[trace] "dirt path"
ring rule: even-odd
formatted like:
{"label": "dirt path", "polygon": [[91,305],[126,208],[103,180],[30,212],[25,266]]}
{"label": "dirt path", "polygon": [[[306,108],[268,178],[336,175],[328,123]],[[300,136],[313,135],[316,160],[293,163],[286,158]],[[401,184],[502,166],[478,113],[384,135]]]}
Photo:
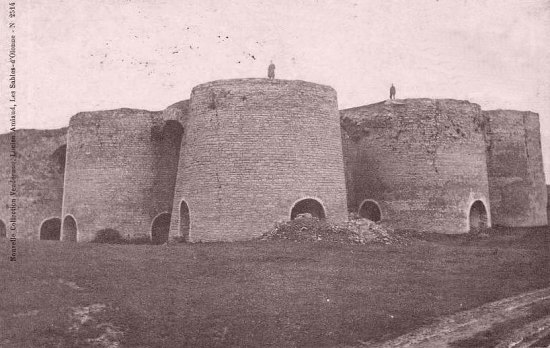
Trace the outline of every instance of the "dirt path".
{"label": "dirt path", "polygon": [[550,287],[486,304],[477,308],[445,317],[433,324],[419,329],[387,342],[376,344],[367,343],[357,347],[391,348],[400,347],[447,347],[454,348],[477,347],[515,348],[534,347],[550,347]]}

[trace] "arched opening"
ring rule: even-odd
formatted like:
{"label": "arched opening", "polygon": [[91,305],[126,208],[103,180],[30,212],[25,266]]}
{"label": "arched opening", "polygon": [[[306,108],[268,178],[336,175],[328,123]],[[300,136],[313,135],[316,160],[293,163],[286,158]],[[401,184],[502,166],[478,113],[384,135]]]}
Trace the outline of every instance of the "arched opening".
{"label": "arched opening", "polygon": [[153,220],[152,227],[151,236],[151,240],[153,244],[165,244],[168,240],[170,226],[171,214],[166,212],[160,214]]}
{"label": "arched opening", "polygon": [[371,200],[365,200],[361,205],[358,212],[359,216],[366,219],[376,222],[379,222],[381,219],[381,212],[380,208],[376,202]]}
{"label": "arched opening", "polygon": [[190,219],[190,215],[189,208],[186,202],[182,200],[180,206],[180,217],[179,221],[180,225],[180,234],[184,241],[189,241]]}
{"label": "arched opening", "polygon": [[77,225],[75,220],[71,215],[67,215],[64,220],[63,222],[62,229],[62,239],[63,241],[67,241],[76,242],[77,240]]}
{"label": "arched opening", "polygon": [[172,208],[174,197],[174,190],[176,183],[180,151],[184,129],[181,123],[175,120],[167,120],[162,129],[162,139],[160,149],[160,153],[158,157],[157,170],[158,185],[156,191],[159,198],[162,197],[166,203],[165,209],[167,210]]}
{"label": "arched opening", "polygon": [[66,145],[62,145],[55,150],[51,157],[53,161],[56,165],[58,173],[64,173],[66,161],[66,155],[67,145],[65,144]]}
{"label": "arched opening", "polygon": [[174,149],[178,154],[180,149],[184,129],[181,123],[175,120],[167,120],[164,125],[162,132],[162,140],[165,145],[164,146],[169,149]]}
{"label": "arched opening", "polygon": [[293,207],[291,211],[291,220],[295,219],[298,215],[308,213],[315,217],[319,219],[325,219],[325,212],[323,207],[321,203],[314,199],[304,199],[297,202]]}
{"label": "arched opening", "polygon": [[0,221],[0,238],[4,238],[7,237],[7,231],[5,223],[1,220]]}
{"label": "arched opening", "polygon": [[52,218],[45,220],[42,224],[40,228],[40,240],[60,240],[61,228],[61,219],[57,218]]}
{"label": "arched opening", "polygon": [[480,200],[476,200],[472,205],[470,209],[469,216],[469,220],[470,232],[475,232],[480,231],[488,227],[488,222],[487,211],[484,204]]}
{"label": "arched opening", "polygon": [[153,173],[154,177],[152,190],[152,194],[157,201],[156,205],[160,211],[171,211],[174,200],[174,195],[178,169],[179,158],[184,129],[181,123],[176,120],[168,120],[160,124],[153,127],[151,131],[153,143],[154,159]]}

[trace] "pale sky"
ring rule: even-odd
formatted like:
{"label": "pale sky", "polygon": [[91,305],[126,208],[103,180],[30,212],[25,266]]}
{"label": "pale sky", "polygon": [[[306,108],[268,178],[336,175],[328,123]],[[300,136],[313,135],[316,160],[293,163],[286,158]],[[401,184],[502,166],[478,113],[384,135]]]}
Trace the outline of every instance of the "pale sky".
{"label": "pale sky", "polygon": [[[68,125],[69,118],[77,112],[125,107],[160,110],[173,103],[188,98],[193,85],[217,79],[253,77],[265,77],[270,59],[277,65],[276,78],[297,79],[330,85],[337,90],[340,109],[378,102],[387,98],[390,83],[396,84],[398,98],[444,98],[463,99],[480,104],[484,110],[500,108],[535,111],[540,114],[547,181],[550,181],[550,0],[485,1],[431,0],[376,1],[284,0],[263,1],[255,0],[224,1],[192,0],[136,1],[124,0],[15,0],[17,8],[17,36],[18,128],[58,128]],[[2,106],[6,98],[8,67],[2,74]],[[2,52],[7,52],[6,23],[2,16]],[[0,132],[8,131],[8,119],[0,125]],[[2,0],[2,8],[6,7],[7,0]]]}

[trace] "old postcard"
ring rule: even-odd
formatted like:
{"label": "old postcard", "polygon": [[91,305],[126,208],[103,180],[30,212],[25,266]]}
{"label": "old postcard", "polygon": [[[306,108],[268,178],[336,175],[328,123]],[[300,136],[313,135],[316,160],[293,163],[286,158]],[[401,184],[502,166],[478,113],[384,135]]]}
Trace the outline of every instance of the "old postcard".
{"label": "old postcard", "polygon": [[110,0],[1,0],[1,49],[0,198],[0,347],[550,347],[550,243],[548,186],[550,169],[550,5],[547,0],[512,1],[392,0],[230,0]]}

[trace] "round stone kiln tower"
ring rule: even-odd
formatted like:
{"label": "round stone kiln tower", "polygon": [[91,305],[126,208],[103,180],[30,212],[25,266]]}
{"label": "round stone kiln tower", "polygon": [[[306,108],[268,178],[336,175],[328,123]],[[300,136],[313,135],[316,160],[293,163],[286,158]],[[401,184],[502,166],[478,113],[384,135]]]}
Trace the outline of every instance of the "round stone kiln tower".
{"label": "round stone kiln tower", "polygon": [[395,227],[445,233],[461,233],[491,225],[484,134],[485,123],[479,106],[466,101],[422,99],[406,99],[379,103],[341,111],[349,209],[369,219],[386,221]]}
{"label": "round stone kiln tower", "polygon": [[[119,109],[118,110],[80,113],[72,117],[69,126],[62,217],[61,239],[68,241],[91,241],[99,230],[114,229],[124,238],[150,237],[151,225],[155,217],[162,213],[171,213],[173,198],[172,194],[175,181],[181,137],[177,141],[179,121],[163,121],[162,112],[151,112],[143,110]],[[174,146],[177,151],[171,150],[167,142],[178,143]]]}
{"label": "round stone kiln tower", "polygon": [[548,224],[546,207],[547,203],[547,197],[541,145],[539,117],[537,113],[509,110],[483,111],[489,124],[487,130],[489,189],[494,225],[517,227],[544,226]]}
{"label": "round stone kiln tower", "polygon": [[243,240],[258,236],[272,228],[275,222],[289,219],[303,212],[336,220],[345,219],[347,213],[340,127],[336,93],[331,87],[300,81],[257,79],[237,79],[211,82],[194,87],[191,96],[190,113],[180,154],[179,168],[174,200],[170,234],[172,238],[179,237],[192,241]]}

